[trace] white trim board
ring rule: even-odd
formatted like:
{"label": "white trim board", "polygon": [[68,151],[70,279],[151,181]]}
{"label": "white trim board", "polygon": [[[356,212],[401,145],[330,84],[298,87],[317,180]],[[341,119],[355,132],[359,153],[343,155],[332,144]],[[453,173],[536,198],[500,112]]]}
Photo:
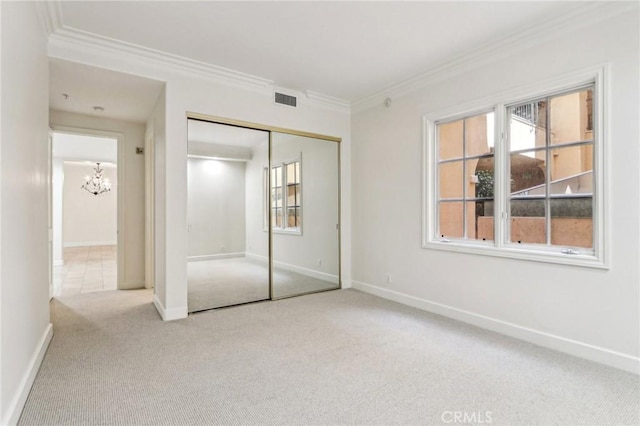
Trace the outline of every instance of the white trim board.
{"label": "white trim board", "polygon": [[91,242],[64,242],[63,245],[64,248],[77,247],[103,246],[107,246],[111,245],[115,246],[117,245],[117,241],[93,241]]}
{"label": "white trim board", "polygon": [[50,343],[53,336],[53,331],[52,324],[49,322],[28,364],[27,370],[21,381],[16,394],[10,404],[8,409],[6,418],[1,420],[1,425],[16,425],[18,422],[30,391],[43,360]]}
{"label": "white trim board", "polygon": [[186,306],[182,307],[172,308],[166,309],[156,294],[154,294],[153,303],[161,317],[163,321],[169,321],[181,319],[188,317],[188,310]]}
{"label": "white trim board", "polygon": [[493,318],[405,294],[358,281],[352,279],[352,288],[386,299],[450,318],[492,331],[571,355],[630,372],[636,374],[640,374],[640,358],[544,332],[536,330]]}
{"label": "white trim board", "polygon": [[188,256],[188,262],[193,262],[204,261],[215,260],[231,258],[240,258],[245,257],[245,252],[238,252],[236,253],[226,253],[206,255]]}
{"label": "white trim board", "polygon": [[[310,269],[295,265],[282,262],[274,261],[273,263],[274,267],[293,272],[298,273],[305,276],[322,280],[330,282],[337,285],[339,284],[339,280],[337,275]],[[249,258],[250,258],[264,262],[269,262],[267,257],[248,252],[244,254]]]}
{"label": "white trim board", "polygon": [[124,290],[138,290],[145,289],[145,282],[143,281],[128,281],[128,282],[121,283],[123,284],[119,287],[119,289]]}

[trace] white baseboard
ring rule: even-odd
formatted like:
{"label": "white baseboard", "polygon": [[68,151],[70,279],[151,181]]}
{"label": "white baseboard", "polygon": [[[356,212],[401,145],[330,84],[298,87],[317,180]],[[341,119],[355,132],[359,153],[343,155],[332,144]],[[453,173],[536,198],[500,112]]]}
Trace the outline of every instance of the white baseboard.
{"label": "white baseboard", "polygon": [[53,262],[53,266],[63,266],[64,264],[64,260],[54,260]]}
{"label": "white baseboard", "polygon": [[117,289],[122,290],[131,290],[144,289],[145,287],[145,282],[143,281],[135,281],[131,282],[126,282],[121,286]]}
{"label": "white baseboard", "polygon": [[640,375],[640,358],[544,332],[456,308],[394,291],[358,281],[352,279],[352,287],[358,290],[423,310],[464,322],[473,325],[568,354]]}
{"label": "white baseboard", "polygon": [[332,283],[337,285],[339,284],[339,280],[337,275],[330,274],[323,272],[302,267],[295,265],[282,262],[274,262],[274,266],[285,270],[301,274],[302,275],[318,279]]}
{"label": "white baseboard", "polygon": [[[274,261],[274,266],[285,270],[298,273],[302,275],[326,281],[333,283],[337,285],[339,282],[337,275],[330,274],[323,272],[302,267],[295,265],[282,262]],[[265,262],[268,262],[268,257],[263,256],[252,253],[245,253],[246,257],[254,259]]]}
{"label": "white baseboard", "polygon": [[225,253],[209,255],[189,256],[187,257],[188,262],[201,261],[216,260],[220,259],[233,258],[245,257],[245,252],[238,252],[236,253]]}
{"label": "white baseboard", "polygon": [[264,262],[268,262],[268,257],[254,253],[249,252],[245,252],[245,256],[248,258],[254,259],[257,260]]}
{"label": "white baseboard", "polygon": [[166,309],[162,303],[158,298],[157,295],[154,295],[153,300],[154,305],[159,313],[163,321],[170,321],[180,319],[187,318],[188,314],[188,310],[186,306],[182,307]]}
{"label": "white baseboard", "polygon": [[29,362],[28,367],[21,381],[15,396],[8,407],[6,418],[2,420],[1,425],[13,426],[17,424],[35,379],[52,338],[53,334],[52,324],[49,322]]}
{"label": "white baseboard", "polygon": [[95,241],[91,242],[65,242],[62,246],[66,248],[75,247],[80,247],[101,246],[109,246],[113,245],[113,246],[117,245],[117,241]]}

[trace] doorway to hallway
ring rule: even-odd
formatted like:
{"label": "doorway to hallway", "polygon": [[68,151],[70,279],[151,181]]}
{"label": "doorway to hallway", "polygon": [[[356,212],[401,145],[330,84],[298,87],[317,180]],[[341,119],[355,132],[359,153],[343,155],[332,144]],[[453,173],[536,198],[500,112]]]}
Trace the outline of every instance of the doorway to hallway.
{"label": "doorway to hallway", "polygon": [[52,151],[51,204],[52,230],[52,297],[63,297],[92,292],[118,289],[118,169],[117,165],[118,149],[118,139],[94,134],[57,130],[53,132]]}

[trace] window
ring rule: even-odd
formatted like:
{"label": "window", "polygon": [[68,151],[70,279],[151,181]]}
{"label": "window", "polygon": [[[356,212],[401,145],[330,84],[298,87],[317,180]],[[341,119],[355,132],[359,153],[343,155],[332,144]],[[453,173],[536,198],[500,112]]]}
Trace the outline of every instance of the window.
{"label": "window", "polygon": [[272,229],[300,234],[301,232],[302,214],[301,193],[301,163],[299,159],[294,161],[288,162],[272,166],[271,171],[271,187],[270,191],[271,201],[271,221]]}
{"label": "window", "polygon": [[493,112],[481,114],[449,122],[437,123],[438,153],[438,233],[443,238],[457,238],[493,240],[493,205],[494,191]]}
{"label": "window", "polygon": [[[578,90],[538,99],[531,103],[511,105],[507,109],[510,185],[509,210],[510,214],[509,241],[518,244],[529,243],[587,249],[593,249],[593,132],[590,128],[592,86]],[[522,113],[527,110],[535,112],[529,116]]]}
{"label": "window", "polygon": [[545,92],[528,98],[514,92],[511,99],[525,99],[510,103],[509,96],[478,112],[461,115],[426,117],[425,212],[424,247],[606,268],[603,250],[605,206],[603,201],[604,147],[602,140],[602,70],[593,79],[578,86]]}

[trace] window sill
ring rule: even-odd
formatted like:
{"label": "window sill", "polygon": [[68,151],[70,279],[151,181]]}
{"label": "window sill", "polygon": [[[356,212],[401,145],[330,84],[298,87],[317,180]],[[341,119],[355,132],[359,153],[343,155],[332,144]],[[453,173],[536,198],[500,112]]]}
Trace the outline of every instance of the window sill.
{"label": "window sill", "polygon": [[437,241],[429,241],[423,244],[423,248],[436,250],[497,257],[538,262],[602,269],[606,270],[610,269],[609,265],[601,259],[591,255],[573,254],[568,254],[538,250],[531,246],[524,248],[520,248],[508,246],[498,247],[481,242],[473,243],[467,243],[453,240],[446,242]]}
{"label": "window sill", "polygon": [[[273,234],[294,235],[299,236],[303,235],[301,229],[281,229],[273,228],[272,231]],[[266,233],[269,230],[265,230]]]}

